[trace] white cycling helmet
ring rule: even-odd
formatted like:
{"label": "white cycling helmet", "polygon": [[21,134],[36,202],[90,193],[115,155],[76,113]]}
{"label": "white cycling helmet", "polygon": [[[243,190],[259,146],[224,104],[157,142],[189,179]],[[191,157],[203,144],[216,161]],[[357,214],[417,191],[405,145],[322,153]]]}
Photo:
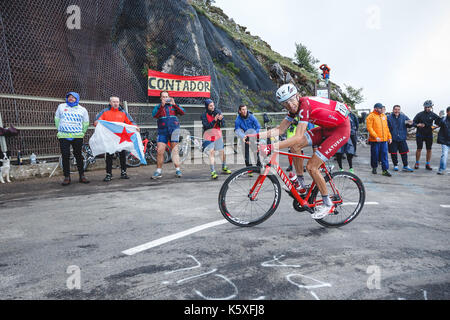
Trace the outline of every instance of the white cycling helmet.
{"label": "white cycling helmet", "polygon": [[276,97],[278,102],[281,103],[287,100],[296,94],[297,94],[297,89],[294,85],[289,83],[290,84],[285,84],[280,87],[277,91],[276,93]]}

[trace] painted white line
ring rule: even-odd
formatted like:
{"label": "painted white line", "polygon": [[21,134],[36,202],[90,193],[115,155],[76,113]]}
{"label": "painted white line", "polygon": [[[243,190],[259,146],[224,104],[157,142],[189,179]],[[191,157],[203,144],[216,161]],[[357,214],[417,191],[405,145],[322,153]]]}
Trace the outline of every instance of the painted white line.
{"label": "painted white line", "polygon": [[[355,202],[345,202],[341,205],[343,206],[348,205],[356,205],[359,203]],[[377,202],[365,202],[364,205],[379,205],[379,203]]]}
{"label": "painted white line", "polygon": [[440,205],[441,207],[446,208],[450,208],[450,205]]}
{"label": "painted white line", "polygon": [[158,239],[127,250],[121,252],[124,254],[130,256],[135,254],[155,247],[175,240],[189,235],[200,231],[220,225],[227,223],[228,220],[222,219],[217,221],[216,221],[198,226],[178,233]]}

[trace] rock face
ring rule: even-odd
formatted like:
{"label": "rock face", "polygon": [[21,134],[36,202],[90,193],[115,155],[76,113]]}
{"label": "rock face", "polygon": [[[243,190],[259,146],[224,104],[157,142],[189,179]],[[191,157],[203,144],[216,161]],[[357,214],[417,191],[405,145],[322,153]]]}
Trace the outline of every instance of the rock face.
{"label": "rock face", "polygon": [[[232,37],[220,27],[220,21],[211,22],[206,16],[199,13],[185,0],[136,1],[112,0],[107,2],[88,0],[78,1],[79,29],[70,27],[70,23],[76,20],[77,11],[71,9],[72,1],[64,0],[56,2],[51,0],[30,2],[8,0],[0,2],[1,18],[0,24],[3,35],[0,39],[0,93],[8,93],[56,97],[62,97],[70,90],[78,91],[83,99],[94,100],[105,100],[111,95],[117,95],[128,101],[147,102],[147,68],[182,75],[212,75],[212,97],[223,110],[235,110],[239,104],[245,103],[263,110],[274,110],[276,103],[274,96],[276,85],[260,61],[245,45]],[[181,102],[202,102],[197,99],[186,99]]]}

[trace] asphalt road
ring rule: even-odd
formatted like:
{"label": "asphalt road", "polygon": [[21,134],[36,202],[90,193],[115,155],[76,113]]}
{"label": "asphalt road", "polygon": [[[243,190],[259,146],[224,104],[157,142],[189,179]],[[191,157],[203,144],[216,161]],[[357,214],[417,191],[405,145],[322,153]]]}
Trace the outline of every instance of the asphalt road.
{"label": "asphalt road", "polygon": [[[360,147],[354,161],[356,174],[363,180],[367,192],[365,209],[353,222],[342,228],[324,228],[304,213],[293,211],[291,199],[283,193],[280,206],[275,214],[263,224],[250,228],[239,228],[225,221],[220,214],[217,203],[218,191],[226,176],[220,176],[217,181],[210,181],[207,165],[191,165],[183,167],[184,177],[176,179],[171,164],[165,166],[164,177],[159,181],[149,180],[155,165],[129,169],[130,180],[118,180],[119,171],[115,170],[115,179],[108,184],[102,181],[104,174],[103,170],[86,173],[92,183],[85,185],[74,182],[68,188],[60,186],[60,177],[42,178],[0,186],[0,299],[150,299],[154,300],[215,299],[271,300],[358,299],[416,299],[421,300],[450,299],[450,196],[450,176],[436,176],[440,145],[433,145],[433,171],[417,170],[413,173],[393,172],[392,178],[370,174],[368,148]],[[410,143],[410,165],[416,147]],[[241,165],[229,165],[234,170]]]}

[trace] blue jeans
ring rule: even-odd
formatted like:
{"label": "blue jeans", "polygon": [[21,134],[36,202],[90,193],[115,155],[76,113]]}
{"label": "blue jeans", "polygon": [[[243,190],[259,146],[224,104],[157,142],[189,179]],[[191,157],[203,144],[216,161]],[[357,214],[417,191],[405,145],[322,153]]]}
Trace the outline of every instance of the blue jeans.
{"label": "blue jeans", "polygon": [[388,153],[388,142],[370,142],[371,148],[371,167],[373,168],[377,168],[378,166],[378,162],[381,161],[382,169],[383,170],[388,170],[389,168]]}
{"label": "blue jeans", "polygon": [[445,171],[447,166],[448,154],[450,147],[450,146],[442,144],[442,151],[440,160],[440,164],[439,171]]}

